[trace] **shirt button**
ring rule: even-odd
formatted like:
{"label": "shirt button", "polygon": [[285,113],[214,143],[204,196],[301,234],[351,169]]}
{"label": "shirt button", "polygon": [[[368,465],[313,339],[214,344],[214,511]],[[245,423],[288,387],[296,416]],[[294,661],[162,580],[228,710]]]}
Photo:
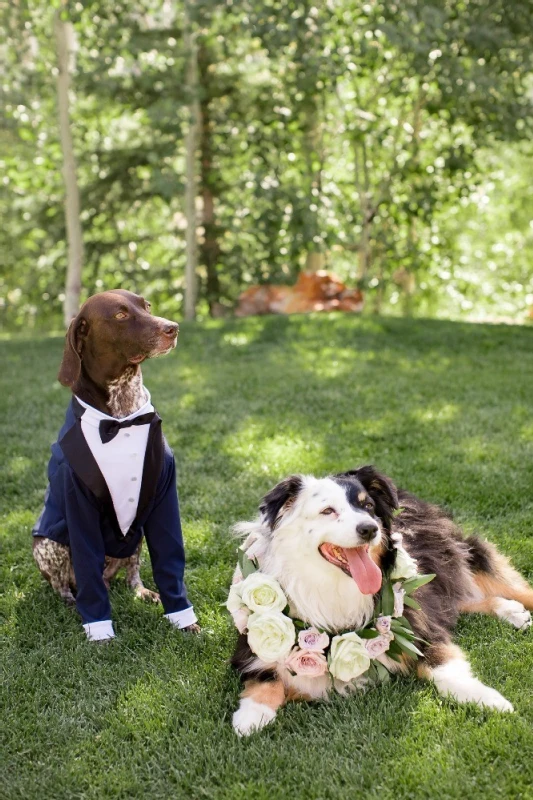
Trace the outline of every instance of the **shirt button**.
{"label": "shirt button", "polygon": [[131,480],[132,481],[134,482],[138,480],[137,479],[136,477],[132,477]]}
{"label": "shirt button", "polygon": [[130,496],[129,501],[130,502],[134,502],[134,498],[131,498]]}
{"label": "shirt button", "polygon": [[129,433],[125,433],[125,438],[129,438],[130,436],[130,434]]}

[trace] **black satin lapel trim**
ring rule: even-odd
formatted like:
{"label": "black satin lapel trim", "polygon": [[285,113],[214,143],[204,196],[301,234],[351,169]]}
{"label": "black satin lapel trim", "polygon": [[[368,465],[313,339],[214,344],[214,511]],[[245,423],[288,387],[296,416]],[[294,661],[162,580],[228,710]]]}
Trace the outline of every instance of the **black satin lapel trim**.
{"label": "black satin lapel trim", "polygon": [[143,514],[147,507],[154,497],[163,466],[164,456],[164,449],[161,418],[156,414],[151,423],[148,438],[143,468],[143,474],[137,511],[136,520],[142,519]]}
{"label": "black satin lapel trim", "polygon": [[65,457],[79,480],[90,490],[100,503],[103,511],[111,524],[114,533],[117,539],[122,542],[127,542],[135,535],[131,527],[126,536],[122,534],[107,483],[87,443],[81,427],[81,418],[85,410],[73,397],[72,404],[76,422],[58,442]]}
{"label": "black satin lapel trim", "polygon": [[81,427],[81,416],[79,416],[74,424],[58,442],[68,462],[79,479],[96,497],[103,504],[112,503],[111,496],[104,477],[87,443]]}

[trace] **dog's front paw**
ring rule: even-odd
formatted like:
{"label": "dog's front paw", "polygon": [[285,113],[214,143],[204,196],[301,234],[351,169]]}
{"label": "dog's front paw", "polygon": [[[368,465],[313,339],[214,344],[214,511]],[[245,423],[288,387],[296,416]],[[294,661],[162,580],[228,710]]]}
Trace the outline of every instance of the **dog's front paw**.
{"label": "dog's front paw", "polygon": [[238,710],[234,713],[232,722],[235,732],[240,736],[246,736],[255,731],[259,730],[272,721],[276,717],[276,712],[264,704],[258,703],[250,698],[244,698],[241,702]]}
{"label": "dog's front paw", "polygon": [[525,630],[531,626],[532,622],[530,613],[521,603],[517,601],[500,598],[497,602],[496,612],[498,617],[503,620],[508,622],[516,628]]}
{"label": "dog's front paw", "polygon": [[478,696],[475,702],[485,707],[494,709],[503,712],[514,712],[514,708],[512,704],[496,690],[486,686],[483,686],[483,691]]}
{"label": "dog's front paw", "polygon": [[140,599],[144,601],[150,601],[154,603],[161,603],[160,595],[156,592],[149,590],[143,586],[141,587],[135,587],[135,596]]}
{"label": "dog's front paw", "polygon": [[196,634],[200,633],[202,629],[201,628],[198,624],[195,623],[180,629],[182,630],[182,631]]}

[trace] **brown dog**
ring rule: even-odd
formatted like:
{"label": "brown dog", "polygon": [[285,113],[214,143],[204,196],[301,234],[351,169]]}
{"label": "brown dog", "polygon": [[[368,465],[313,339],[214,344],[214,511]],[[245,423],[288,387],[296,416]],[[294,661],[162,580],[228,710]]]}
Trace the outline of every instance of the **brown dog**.
{"label": "brown dog", "polygon": [[[60,382],[71,389],[76,398],[105,415],[116,418],[123,418],[133,414],[147,402],[140,365],[145,359],[167,354],[175,347],[179,328],[178,324],[163,318],[152,316],[149,303],[136,294],[119,289],[100,293],[89,298],[71,324],[67,333],[63,357],[58,376]],[[74,604],[75,579],[70,546],[39,535],[39,521],[34,530],[33,551],[39,570],[68,604]],[[106,587],[121,567],[126,569],[127,582],[138,597],[159,603],[160,595],[145,588],[139,574],[141,539],[135,552],[126,558],[106,557],[103,578]],[[188,630],[200,630],[195,623],[184,628]]]}

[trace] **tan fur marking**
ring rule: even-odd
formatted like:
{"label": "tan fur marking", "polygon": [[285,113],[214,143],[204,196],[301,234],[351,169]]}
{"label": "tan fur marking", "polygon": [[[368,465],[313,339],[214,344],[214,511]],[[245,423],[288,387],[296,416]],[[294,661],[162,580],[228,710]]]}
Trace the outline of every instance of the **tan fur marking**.
{"label": "tan fur marking", "polygon": [[367,494],[364,492],[360,492],[358,495],[358,500],[361,504],[362,503],[367,499]]}
{"label": "tan fur marking", "polygon": [[477,613],[496,614],[496,597],[486,597],[477,601],[467,601],[462,604],[459,609],[461,613]]}
{"label": "tan fur marking", "polygon": [[431,667],[440,666],[454,659],[461,659],[465,660],[465,656],[461,649],[456,644],[451,643],[446,643],[436,644],[429,649],[425,660],[418,663],[417,668],[417,673],[418,677],[423,678],[430,679],[431,673]]}
{"label": "tan fur marking", "polygon": [[529,610],[533,610],[533,591],[519,573],[514,570],[503,556],[501,556],[502,567],[505,567],[505,574],[502,575],[503,569],[498,571],[502,576],[496,575],[476,574],[473,579],[485,598],[500,597],[507,599],[515,600],[521,603]]}
{"label": "tan fur marking", "polygon": [[285,688],[281,680],[267,681],[268,682],[252,681],[246,682],[244,690],[241,695],[241,699],[250,698],[256,702],[267,706],[275,711],[283,705],[286,701],[286,693]]}

